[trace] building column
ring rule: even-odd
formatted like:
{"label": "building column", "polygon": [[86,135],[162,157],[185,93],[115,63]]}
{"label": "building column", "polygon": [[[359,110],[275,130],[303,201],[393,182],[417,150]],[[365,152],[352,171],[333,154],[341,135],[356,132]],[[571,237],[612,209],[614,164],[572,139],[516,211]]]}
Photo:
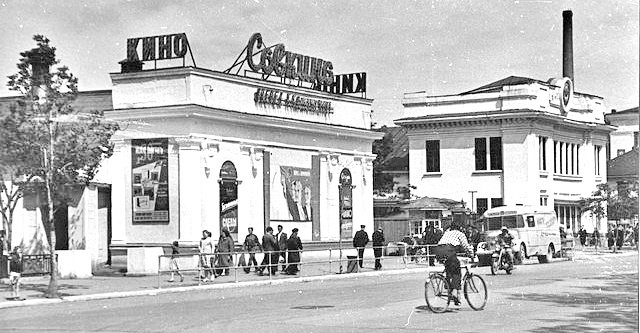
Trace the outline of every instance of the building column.
{"label": "building column", "polygon": [[207,168],[201,149],[201,145],[200,141],[183,138],[180,138],[175,140],[178,147],[178,197],[179,199],[178,237],[181,242],[190,243],[197,242],[201,236],[201,226],[203,218],[202,213],[201,202],[203,195],[203,180],[206,176]]}
{"label": "building column", "polygon": [[112,214],[112,234],[111,245],[118,245],[126,244],[127,239],[126,234],[126,228],[127,224],[131,223],[132,214],[131,183],[131,140],[114,140],[114,153],[109,159],[109,164],[118,169],[112,170]]}

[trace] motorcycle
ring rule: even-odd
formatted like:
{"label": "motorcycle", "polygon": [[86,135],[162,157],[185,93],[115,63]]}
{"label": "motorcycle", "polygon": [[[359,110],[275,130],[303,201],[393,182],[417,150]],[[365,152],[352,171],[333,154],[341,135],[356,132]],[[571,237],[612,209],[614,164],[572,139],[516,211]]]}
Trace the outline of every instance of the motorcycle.
{"label": "motorcycle", "polygon": [[511,274],[511,271],[514,269],[513,262],[510,262],[508,251],[511,251],[511,246],[503,246],[496,244],[494,248],[494,253],[492,254],[491,271],[492,275],[496,275],[499,270],[505,270],[507,274]]}

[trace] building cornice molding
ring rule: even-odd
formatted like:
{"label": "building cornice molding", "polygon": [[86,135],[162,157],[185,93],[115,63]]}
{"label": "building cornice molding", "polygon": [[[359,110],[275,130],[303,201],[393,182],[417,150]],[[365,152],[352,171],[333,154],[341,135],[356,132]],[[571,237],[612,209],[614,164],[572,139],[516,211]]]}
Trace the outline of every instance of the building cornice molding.
{"label": "building cornice molding", "polygon": [[605,133],[615,130],[614,126],[604,124],[584,122],[568,119],[559,115],[550,114],[545,112],[530,110],[500,110],[498,111],[477,112],[461,114],[457,113],[453,114],[442,114],[411,118],[405,118],[394,121],[395,124],[412,130],[421,129],[434,129],[464,127],[491,126],[507,126],[528,124],[537,122],[576,128],[581,130],[598,131]]}

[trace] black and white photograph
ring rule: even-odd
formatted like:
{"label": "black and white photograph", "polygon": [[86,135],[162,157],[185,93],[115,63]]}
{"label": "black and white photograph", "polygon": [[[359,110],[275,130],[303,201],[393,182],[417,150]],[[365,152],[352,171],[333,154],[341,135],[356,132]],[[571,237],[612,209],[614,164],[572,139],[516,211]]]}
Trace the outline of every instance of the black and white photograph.
{"label": "black and white photograph", "polygon": [[0,332],[481,332],[639,332],[639,262],[640,2],[636,0],[418,0],[384,1],[288,0],[92,0],[0,0],[0,327]]}

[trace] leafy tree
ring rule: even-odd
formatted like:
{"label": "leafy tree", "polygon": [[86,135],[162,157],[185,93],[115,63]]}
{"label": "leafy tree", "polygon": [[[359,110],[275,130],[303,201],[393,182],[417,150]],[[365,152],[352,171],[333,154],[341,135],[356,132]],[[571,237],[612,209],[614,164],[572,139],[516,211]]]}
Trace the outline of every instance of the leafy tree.
{"label": "leafy tree", "polygon": [[383,192],[392,192],[394,184],[393,181],[393,176],[383,172],[385,167],[384,162],[393,149],[393,142],[392,137],[386,126],[383,126],[375,131],[385,132],[384,138],[378,140],[374,140],[372,148],[372,153],[377,154],[376,158],[373,162],[373,185],[374,191]]}
{"label": "leafy tree", "polygon": [[55,54],[56,48],[49,45],[49,39],[39,34],[33,37],[38,47],[21,53],[17,73],[9,77],[8,88],[20,93],[20,98],[10,106],[8,114],[0,119],[0,169],[2,176],[0,189],[4,192],[4,200],[0,200],[2,210],[3,222],[11,230],[13,210],[27,187],[42,189],[41,183],[43,178],[47,196],[48,214],[42,214],[48,217],[47,226],[52,257],[52,273],[47,293],[47,297],[58,297],[57,282],[58,276],[55,249],[56,241],[54,219],[54,208],[59,205],[67,204],[73,185],[85,185],[93,179],[102,160],[112,155],[113,147],[109,140],[114,132],[118,130],[118,125],[104,120],[102,111],[90,111],[80,112],[73,109],[72,102],[77,98],[77,79],[66,66],[62,66],[51,72],[50,67],[59,63]]}
{"label": "leafy tree", "polygon": [[[638,212],[638,201],[637,194],[632,192],[628,186],[619,186],[616,188],[611,188],[608,184],[604,183],[597,186],[597,190],[592,193],[591,197],[581,199],[583,210],[590,212],[596,218],[598,222],[605,217],[609,219],[619,221],[625,219],[630,219]],[[618,232],[616,224],[616,233]],[[616,247],[614,245],[614,252]]]}

